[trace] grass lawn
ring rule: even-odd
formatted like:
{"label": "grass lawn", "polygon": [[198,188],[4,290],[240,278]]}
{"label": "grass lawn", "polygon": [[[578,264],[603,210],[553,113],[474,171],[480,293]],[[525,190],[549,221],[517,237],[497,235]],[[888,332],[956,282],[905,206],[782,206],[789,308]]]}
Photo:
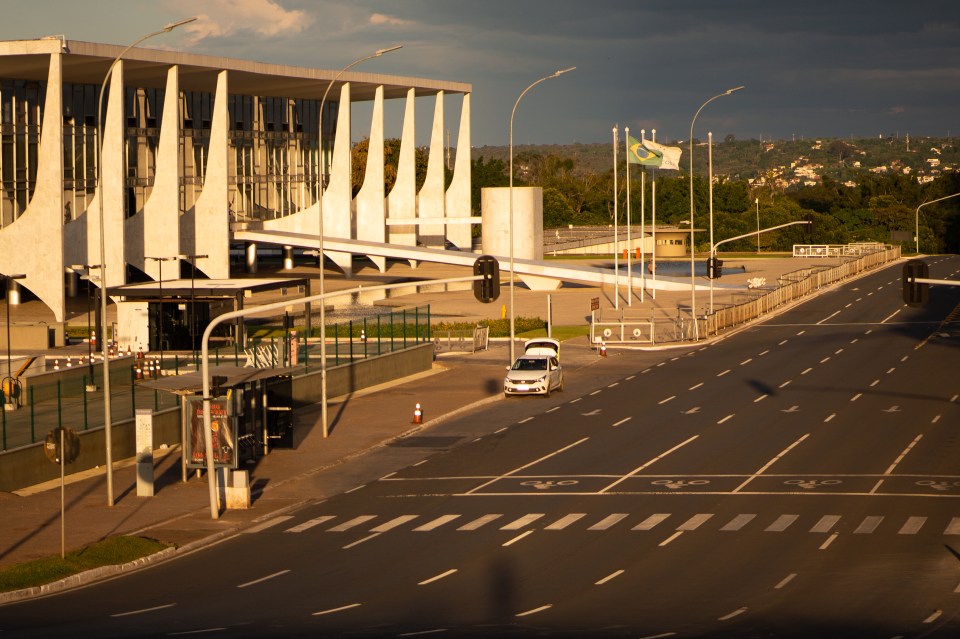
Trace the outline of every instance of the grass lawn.
{"label": "grass lawn", "polygon": [[73,552],[67,553],[65,559],[55,556],[36,560],[14,566],[0,571],[0,592],[5,592],[35,587],[54,582],[84,571],[105,566],[124,564],[160,551],[170,546],[158,541],[142,537],[119,536],[107,539]]}

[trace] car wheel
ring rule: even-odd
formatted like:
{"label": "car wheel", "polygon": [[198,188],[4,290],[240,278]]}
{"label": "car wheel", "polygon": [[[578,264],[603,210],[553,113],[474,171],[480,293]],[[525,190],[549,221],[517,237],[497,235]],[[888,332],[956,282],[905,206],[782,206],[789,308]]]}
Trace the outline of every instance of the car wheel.
{"label": "car wheel", "polygon": [[559,388],[558,390],[562,392],[564,391],[564,379],[561,375],[561,378]]}

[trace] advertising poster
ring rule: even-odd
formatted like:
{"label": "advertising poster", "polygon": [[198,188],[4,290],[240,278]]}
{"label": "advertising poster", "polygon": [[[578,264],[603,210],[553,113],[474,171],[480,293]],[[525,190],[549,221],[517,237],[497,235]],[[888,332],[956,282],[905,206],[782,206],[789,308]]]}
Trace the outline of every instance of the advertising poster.
{"label": "advertising poster", "polygon": [[[226,467],[237,468],[236,440],[231,417],[228,416],[227,407],[228,398],[220,398],[210,399],[212,440],[214,463],[216,467]],[[188,406],[190,427],[188,435],[187,466],[191,468],[206,468],[206,452],[204,430],[204,405],[201,397],[190,397]]]}

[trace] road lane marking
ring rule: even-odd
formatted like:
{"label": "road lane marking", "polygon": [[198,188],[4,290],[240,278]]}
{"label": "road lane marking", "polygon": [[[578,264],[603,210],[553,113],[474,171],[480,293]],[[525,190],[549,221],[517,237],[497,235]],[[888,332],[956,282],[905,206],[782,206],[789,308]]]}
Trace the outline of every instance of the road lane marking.
{"label": "road lane marking", "polygon": [[669,402],[674,399],[675,399],[676,396],[670,396],[658,402],[659,406]]}
{"label": "road lane marking", "polygon": [[607,388],[613,388],[619,385],[619,382],[614,382],[607,386]]}
{"label": "road lane marking", "polygon": [[854,531],[854,534],[873,534],[884,518],[883,516],[867,516]]}
{"label": "road lane marking", "polygon": [[625,381],[629,381],[634,379],[636,376],[637,375],[632,375],[625,378]]}
{"label": "road lane marking", "polygon": [[313,613],[312,612],[312,616],[320,616],[330,614],[347,610],[359,607],[363,604],[360,603],[351,604],[335,608],[317,612]]}
{"label": "road lane marking", "polygon": [[669,637],[674,637],[678,633],[672,632],[667,632],[669,633],[664,633],[656,635],[652,635],[639,638],[642,639],[665,639]]}
{"label": "road lane marking", "polygon": [[404,633],[398,634],[397,637],[414,637],[435,634],[443,633],[447,632],[447,628],[437,628],[434,629]]}
{"label": "road lane marking", "polygon": [[854,344],[858,342],[859,340],[859,338],[853,338],[850,342],[850,344]]}
{"label": "road lane marking", "polygon": [[375,515],[365,515],[356,517],[343,523],[328,529],[327,532],[343,532],[377,518]]}
{"label": "road lane marking", "polygon": [[552,606],[552,604],[546,604],[548,605],[541,606],[537,608],[520,613],[515,616],[522,617],[531,615],[550,609]]}
{"label": "road lane marking", "polygon": [[824,357],[826,358],[821,359],[819,363],[822,364],[823,364],[830,360],[830,356]]}
{"label": "road lane marking", "polygon": [[585,517],[586,513],[571,513],[561,518],[545,527],[544,530],[562,530],[579,520]]}
{"label": "road lane marking", "polygon": [[887,321],[891,319],[895,316],[900,313],[902,309],[899,309],[884,319],[881,323],[882,324],[886,323]]}
{"label": "road lane marking", "polygon": [[675,533],[663,541],[658,544],[659,547],[662,547],[668,544],[683,534],[684,531],[680,530],[675,532]]}
{"label": "road lane marking", "polygon": [[454,568],[446,571],[435,576],[427,579],[418,583],[417,586],[423,586],[437,581],[451,575],[456,573],[459,570]]}
{"label": "road lane marking", "polygon": [[836,312],[816,323],[816,325],[820,325],[834,317],[840,313],[842,311],[836,311]]}
{"label": "road lane marking", "polygon": [[768,397],[768,394],[764,394],[759,396],[754,400],[753,399],[753,403],[757,403]]}
{"label": "road lane marking", "polygon": [[[494,434],[498,434],[507,430],[508,430],[509,427],[504,427],[495,431],[494,430]],[[574,401],[576,401],[575,399]]]}
{"label": "road lane marking", "polygon": [[880,479],[874,486],[869,493],[870,494],[876,494],[880,487],[884,482],[886,480]]}
{"label": "road lane marking", "polygon": [[740,365],[742,366],[752,362],[752,358],[748,358],[748,359],[741,362]]}
{"label": "road lane marking", "polygon": [[920,434],[906,447],[895,461],[891,465],[886,471],[883,475],[890,475],[896,467],[923,437],[923,434]]}
{"label": "road lane marking", "polygon": [[900,360],[900,362],[905,362],[909,359],[909,355],[904,355]]}
{"label": "road lane marking", "polygon": [[459,514],[450,514],[448,515],[443,515],[412,530],[415,532],[428,532],[446,524],[463,516]]}
{"label": "road lane marking", "polygon": [[380,536],[380,533],[374,533],[355,541],[342,547],[343,551],[349,549],[359,545],[377,537]]}
{"label": "road lane marking", "polygon": [[633,418],[631,417],[627,417],[613,424],[613,427],[617,427],[631,420]]}
{"label": "road lane marking", "polygon": [[282,515],[280,516],[274,517],[243,531],[246,534],[252,534],[257,533],[292,519],[294,516],[286,515]]}
{"label": "road lane marking", "polygon": [[717,373],[717,377],[721,377],[731,372],[730,368],[726,370],[718,374]]}
{"label": "road lane marking", "polygon": [[629,516],[628,514],[616,513],[608,516],[588,528],[587,530],[594,531],[600,531],[607,530]]}
{"label": "road lane marking", "polygon": [[880,381],[879,379],[875,379],[870,385],[870,387],[873,387],[880,383]]}
{"label": "road lane marking", "polygon": [[560,409],[561,407],[562,406],[557,406],[547,410],[546,413],[550,413]]}
{"label": "road lane marking", "polygon": [[641,374],[645,374],[652,370],[651,368],[648,368],[641,371]]}
{"label": "road lane marking", "polygon": [[679,531],[691,531],[695,530],[708,520],[714,516],[711,514],[697,514],[692,517],[682,524],[676,529]]}
{"label": "road lane marking", "polygon": [[572,403],[576,403],[582,400],[584,398],[580,397],[570,401],[571,405]]}
{"label": "road lane marking", "polygon": [[334,516],[322,516],[307,521],[286,530],[285,532],[294,533],[298,533],[303,532],[313,527],[334,519]]}
{"label": "road lane marking", "polygon": [[780,459],[791,451],[795,447],[804,441],[811,434],[807,433],[801,437],[781,452],[764,466],[745,481],[732,492],[737,493],[747,485],[759,476]]}
{"label": "road lane marking", "polygon": [[109,615],[114,618],[136,615],[170,608],[176,606],[177,604],[173,603],[171,604],[167,604],[131,611],[113,614]]}
{"label": "road lane marking", "polygon": [[[414,464],[413,463],[413,467],[416,467],[421,465],[429,461],[429,458],[425,459],[424,459]],[[505,429],[501,429],[499,430],[504,430]],[[498,429],[498,431],[495,432],[500,432]]]}
{"label": "road lane marking", "polygon": [[850,303],[846,304],[844,308],[849,308],[851,307],[853,303]]}
{"label": "road lane marking", "polygon": [[908,535],[917,534],[925,523],[927,519],[926,517],[910,516],[897,533],[901,535]]}
{"label": "road lane marking", "polygon": [[793,580],[797,575],[797,573],[791,573],[778,583],[775,587],[775,589],[781,589]]}
{"label": "road lane marking", "polygon": [[457,528],[458,531],[474,531],[487,524],[503,516],[503,514],[487,514]]}
{"label": "road lane marking", "polygon": [[718,621],[725,621],[733,618],[747,611],[749,609],[746,607],[741,607],[739,609],[719,618],[718,617]]}
{"label": "road lane marking", "polygon": [[770,352],[769,349],[767,350],[765,350],[758,354],[758,356],[763,356],[769,353]]}
{"label": "road lane marking", "polygon": [[596,582],[595,581],[595,585],[599,586],[604,584],[614,579],[619,576],[626,571],[622,569],[616,571],[605,577]]}
{"label": "road lane marking", "polygon": [[835,418],[836,414],[834,413],[831,414],[824,419],[824,423],[827,423],[831,421]]}
{"label": "road lane marking", "polygon": [[549,458],[562,453],[588,440],[589,436],[581,439],[520,467],[512,470],[505,474],[494,478],[466,492],[465,495],[470,495],[500,480],[523,470]]}
{"label": "road lane marking", "polygon": [[777,388],[784,388],[789,385],[792,381],[793,380],[788,380],[784,382]]}
{"label": "road lane marking", "polygon": [[830,532],[835,525],[840,521],[841,516],[837,515],[828,515],[822,517],[810,530],[811,533],[824,534]]}
{"label": "road lane marking", "polygon": [[266,576],[258,579],[241,584],[237,585],[237,588],[244,588],[264,582],[291,572],[289,569],[286,569]]}
{"label": "road lane marking", "polygon": [[592,396],[596,395],[602,392],[602,390],[597,390],[595,391],[590,393],[589,395]]}
{"label": "road lane marking", "polygon": [[801,336],[802,335],[807,331],[804,330],[802,330],[797,333],[797,336]]}
{"label": "road lane marking", "polygon": [[397,474],[397,471],[395,471],[390,473],[380,478],[380,482],[381,481],[388,479],[393,476]]}
{"label": "road lane marking", "polygon": [[524,419],[519,421],[518,424],[523,424],[530,421],[535,418],[532,416],[525,418]]}
{"label": "road lane marking", "polygon": [[782,515],[769,526],[765,530],[765,532],[783,532],[799,518],[799,515],[793,514],[788,514],[786,515]]}
{"label": "road lane marking", "polygon": [[938,619],[942,614],[942,610],[936,610],[922,622],[925,624],[929,624],[932,623]]}
{"label": "road lane marking", "polygon": [[821,550],[826,550],[838,536],[840,533],[834,533],[818,548]]}
{"label": "road lane marking", "polygon": [[740,530],[757,516],[756,514],[739,514],[719,530],[724,531],[738,531]]}
{"label": "road lane marking", "polygon": [[687,389],[691,391],[703,386],[703,384],[705,383],[701,382]]}
{"label": "road lane marking", "polygon": [[518,530],[545,516],[544,514],[537,514],[527,514],[501,527],[500,530],[505,530],[509,531]]}
{"label": "road lane marking", "polygon": [[650,516],[642,522],[632,528],[632,530],[639,531],[647,531],[651,530],[656,526],[670,517],[670,514],[655,514]]}
{"label": "road lane marking", "polygon": [[801,375],[805,375],[812,371],[813,369],[814,368],[810,367],[801,372]]}
{"label": "road lane marking", "polygon": [[946,529],[943,535],[960,535],[960,517],[954,517]]}
{"label": "road lane marking", "polygon": [[717,422],[718,425],[724,423],[733,417],[734,417],[734,414],[731,414],[721,419]]}
{"label": "road lane marking", "polygon": [[842,348],[838,348],[840,349],[836,350],[834,354],[837,355],[838,355],[844,351],[844,349]]}
{"label": "road lane marking", "polygon": [[941,417],[942,416],[938,414],[932,419],[931,423],[934,424],[938,423]]}
{"label": "road lane marking", "polygon": [[371,529],[370,532],[379,533],[387,532],[399,526],[418,518],[418,515],[402,515]]}
{"label": "road lane marking", "polygon": [[508,547],[518,542],[529,535],[535,532],[533,528],[522,533],[506,542],[502,544],[502,547]]}
{"label": "road lane marking", "polygon": [[631,477],[637,474],[647,467],[651,465],[691,442],[697,439],[700,435],[694,435],[683,442],[638,467],[626,475],[622,476],[612,483],[599,491],[598,494],[602,494]]}
{"label": "road lane marking", "polygon": [[787,339],[785,339],[778,343],[778,346],[781,346],[785,344],[790,340]]}
{"label": "road lane marking", "polygon": [[858,399],[862,397],[862,393],[857,393],[859,394],[854,395],[849,401],[853,402],[858,400]]}
{"label": "road lane marking", "polygon": [[167,634],[167,636],[181,636],[201,634],[211,633],[216,632],[224,631],[227,629],[224,627],[212,627],[214,628],[209,628],[193,630],[189,631],[173,632]]}
{"label": "road lane marking", "polygon": [[357,491],[365,487],[365,483],[364,485],[360,485],[353,488],[345,492],[344,494],[349,494],[353,492]]}

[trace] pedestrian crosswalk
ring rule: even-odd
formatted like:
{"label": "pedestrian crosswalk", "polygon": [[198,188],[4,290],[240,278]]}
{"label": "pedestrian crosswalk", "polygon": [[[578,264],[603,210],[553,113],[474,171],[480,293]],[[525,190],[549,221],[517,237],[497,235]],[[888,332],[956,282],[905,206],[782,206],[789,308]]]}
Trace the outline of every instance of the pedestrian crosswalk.
{"label": "pedestrian crosswalk", "polygon": [[713,529],[723,532],[754,530],[775,533],[798,530],[814,534],[845,532],[860,535],[887,532],[903,535],[916,535],[925,530],[934,534],[941,529],[944,536],[960,536],[960,517],[938,518],[919,516],[900,517],[877,515],[850,517],[834,514],[802,517],[798,514],[760,515],[752,512],[723,517],[714,513],[677,514],[673,513],[656,513],[636,516],[629,513],[612,513],[597,515],[582,513],[568,513],[560,515],[548,515],[544,513],[528,513],[510,516],[504,513],[489,513],[473,517],[451,513],[437,516],[410,514],[388,516],[362,515],[342,518],[332,515],[325,515],[306,520],[286,529],[286,533],[302,533],[316,529],[331,533],[359,531],[379,534],[397,530],[428,532],[439,530],[472,531],[496,528],[503,531],[517,531],[530,530],[559,531],[575,529],[591,531],[605,531],[617,528],[635,531],[689,531]]}

